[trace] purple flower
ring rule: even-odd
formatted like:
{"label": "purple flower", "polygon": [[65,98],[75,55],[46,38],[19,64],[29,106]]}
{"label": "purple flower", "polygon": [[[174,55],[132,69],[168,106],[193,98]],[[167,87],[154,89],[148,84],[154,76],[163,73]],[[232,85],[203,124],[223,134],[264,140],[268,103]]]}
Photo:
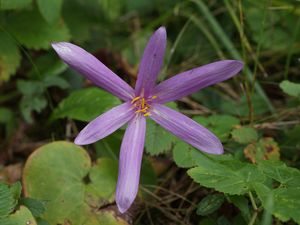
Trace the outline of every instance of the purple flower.
{"label": "purple flower", "polygon": [[157,85],[155,83],[157,77],[162,66],[166,45],[166,31],[164,27],[160,27],[151,37],[146,47],[139,67],[138,78],[134,89],[92,55],[81,48],[70,43],[63,42],[51,44],[52,46],[64,62],[100,87],[122,99],[124,103],[104,113],[89,123],[79,134],[75,140],[75,144],[80,145],[86,145],[97,141],[109,135],[128,122],[128,125],[121,145],[119,165],[119,173],[116,194],[116,202],[119,210],[122,214],[131,206],[137,194],[138,190],[142,157],[144,145],[146,126],[146,117],[150,118],[175,135],[196,148],[205,152],[213,154],[223,154],[223,146],[217,137],[208,130],[186,116],[162,104],[181,98],[208,86],[228,79],[235,75],[242,69],[243,65],[242,61],[230,60],[224,60],[216,62],[181,73]]}

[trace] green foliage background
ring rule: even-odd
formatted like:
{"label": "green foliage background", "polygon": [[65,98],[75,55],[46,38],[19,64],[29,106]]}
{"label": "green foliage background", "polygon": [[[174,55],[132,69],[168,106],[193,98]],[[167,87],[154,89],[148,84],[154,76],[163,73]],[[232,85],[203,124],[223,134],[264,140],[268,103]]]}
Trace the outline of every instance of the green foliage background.
{"label": "green foliage background", "polygon": [[[0,224],[17,225],[26,223],[42,225],[53,224],[156,224],[243,225],[300,224],[299,210],[300,186],[300,140],[299,100],[300,96],[299,72],[300,36],[300,2],[295,0],[223,0],[219,1],[199,0],[87,0],[0,0]],[[119,151],[124,128],[84,149],[62,140],[72,141],[87,122],[111,108],[121,103],[119,99],[104,91],[97,88],[63,63],[51,48],[51,43],[65,41],[77,44],[90,52],[130,84],[134,85],[141,55],[149,37],[156,28],[163,25],[167,28],[168,44],[164,66],[159,77],[160,81],[180,72],[221,59],[239,59],[245,62],[244,70],[230,81],[207,88],[169,105],[173,108],[189,116],[216,134],[224,145],[226,155],[214,156],[203,154],[178,139],[153,122],[148,120],[140,192],[131,213],[126,217],[119,215],[115,207],[114,198]],[[26,167],[19,172],[23,175],[23,183],[17,182],[21,177],[11,178],[8,168],[19,163]]]}

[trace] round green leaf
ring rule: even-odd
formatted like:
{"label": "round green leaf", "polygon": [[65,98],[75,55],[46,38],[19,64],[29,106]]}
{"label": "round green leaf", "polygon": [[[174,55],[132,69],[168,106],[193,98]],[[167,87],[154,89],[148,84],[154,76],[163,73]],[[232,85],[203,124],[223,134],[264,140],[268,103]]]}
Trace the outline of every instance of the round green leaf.
{"label": "round green leaf", "polygon": [[21,205],[19,209],[14,213],[7,217],[3,219],[0,218],[0,224],[3,225],[37,225],[36,221],[30,211],[26,207]]}
{"label": "round green leaf", "polygon": [[117,174],[117,164],[107,158],[100,158],[94,166],[91,165],[91,159],[84,149],[72,143],[62,141],[58,141],[43,146],[34,152],[29,158],[25,165],[23,177],[23,184],[26,197],[37,199],[45,202],[45,212],[40,216],[51,224],[66,224],[79,225],[83,224],[92,225],[99,225],[97,224],[109,225],[126,224],[124,221],[117,217],[113,209],[98,210],[99,208],[114,201],[114,196]]}
{"label": "round green leaf", "polygon": [[283,91],[284,92],[289,95],[292,96],[296,97],[300,97],[300,84],[291,82],[287,80],[285,80],[281,82],[279,86],[280,86],[280,87]]}

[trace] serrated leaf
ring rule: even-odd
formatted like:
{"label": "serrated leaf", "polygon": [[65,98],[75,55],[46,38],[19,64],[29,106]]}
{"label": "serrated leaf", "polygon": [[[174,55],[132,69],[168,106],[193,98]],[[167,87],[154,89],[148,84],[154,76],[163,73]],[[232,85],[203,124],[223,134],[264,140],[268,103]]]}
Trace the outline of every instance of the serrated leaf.
{"label": "serrated leaf", "polygon": [[[262,184],[258,183],[254,186],[260,200],[261,200],[263,207],[273,214],[275,216],[284,222],[289,221],[287,220],[293,219],[296,223],[300,223],[300,215],[299,213],[300,203],[298,200],[300,197],[300,191],[299,187],[287,187],[289,188],[281,187],[277,188],[273,190]],[[271,198],[273,204],[269,205],[269,199]]]}
{"label": "serrated leaf", "polygon": [[213,115],[207,118],[198,116],[199,117],[194,117],[193,119],[210,130],[222,141],[227,141],[231,131],[235,128],[234,127],[239,125],[240,123],[239,119],[235,117],[228,115]]}
{"label": "serrated leaf", "polygon": [[39,217],[43,214],[45,210],[45,206],[44,202],[35,199],[29,198],[22,198],[19,203],[27,207],[31,212],[34,217]]}
{"label": "serrated leaf", "polygon": [[7,184],[1,183],[0,184],[0,218],[2,218],[7,216],[13,211],[15,207],[17,202],[16,201],[14,198],[13,194],[11,193],[10,189]]}
{"label": "serrated leaf", "polygon": [[[53,24],[49,24],[44,20],[36,9],[31,10],[23,11],[12,13],[7,20],[6,29],[10,31],[17,39],[19,42],[28,48],[37,49],[35,50],[42,49],[50,49],[50,42],[66,41],[70,41],[70,35],[68,29],[62,20],[59,21]],[[26,30],[26,32],[23,31]]]}
{"label": "serrated leaf", "polygon": [[300,187],[300,172],[298,169],[286,166],[283,162],[279,161],[260,161],[258,165],[258,167],[264,174],[273,179],[279,182],[286,187]]}
{"label": "serrated leaf", "polygon": [[3,10],[20,9],[30,5],[32,1],[33,0],[1,0],[0,3],[0,9]]}
{"label": "serrated leaf", "polygon": [[196,164],[194,154],[198,154],[196,153],[200,151],[196,149],[190,145],[180,140],[175,142],[175,145],[173,149],[173,158],[176,164],[180,167],[186,168],[195,166]]}
{"label": "serrated leaf", "polygon": [[280,87],[283,91],[284,92],[289,95],[295,97],[300,97],[300,84],[291,82],[287,80],[285,80],[281,82],[279,86],[280,86]]}
{"label": "serrated leaf", "polygon": [[15,74],[20,64],[21,60],[21,55],[19,51],[19,49],[14,40],[7,34],[3,32],[0,32],[0,84],[4,81],[8,81],[10,77],[11,76]]}
{"label": "serrated leaf", "polygon": [[50,24],[57,22],[60,16],[61,9],[63,0],[37,0],[37,4],[40,12],[46,21]]}
{"label": "serrated leaf", "polygon": [[265,176],[254,165],[246,163],[243,163],[237,160],[230,160],[220,161],[214,160],[208,156],[202,155],[202,157],[198,156],[197,163],[198,166],[189,170],[188,169],[188,174],[197,182],[204,186],[218,190],[218,191],[234,195],[235,194],[239,195],[247,192],[252,189],[252,183],[257,182],[262,182],[265,180]]}
{"label": "serrated leaf", "polygon": [[258,135],[255,129],[248,127],[241,127],[236,129],[231,132],[232,136],[233,139],[237,142],[243,144],[250,143],[256,141],[258,139]]}
{"label": "serrated leaf", "polygon": [[110,225],[127,224],[124,220],[114,214],[113,210],[106,208],[101,211],[101,206],[114,202],[114,194],[116,182],[117,167],[115,162],[109,159],[101,158],[97,161],[96,165],[92,166],[91,159],[85,150],[75,144],[61,141],[51,143],[43,146],[35,151],[29,158],[25,166],[23,176],[23,180],[25,196],[39,200],[44,201],[46,210],[41,217],[51,224],[68,224],[77,225],[86,224],[93,225],[104,224]]}
{"label": "serrated leaf", "polygon": [[167,131],[159,125],[155,123],[155,122],[151,120],[147,120],[147,126],[145,143],[145,147],[147,152],[152,155],[157,155],[165,152],[171,149],[172,144],[175,140],[175,138],[171,133]]}
{"label": "serrated leaf", "polygon": [[31,123],[32,123],[32,121],[31,112],[35,111],[38,113],[40,113],[47,105],[47,101],[45,97],[41,95],[35,96],[31,96],[27,95],[29,96],[24,96],[21,100],[20,105],[20,109],[24,118],[26,122]]}
{"label": "serrated leaf", "polygon": [[252,163],[256,163],[262,160],[279,160],[280,158],[280,153],[278,144],[272,139],[274,138],[262,138],[256,143],[249,144],[244,150],[244,153],[247,159],[248,158]]}
{"label": "serrated leaf", "polygon": [[208,215],[214,212],[219,209],[219,207],[223,204],[224,200],[224,195],[222,194],[212,194],[205,197],[199,202],[196,213],[199,215],[204,216]]}
{"label": "serrated leaf", "polygon": [[116,106],[122,102],[118,98],[96,87],[91,87],[93,88],[88,88],[71,93],[67,98],[60,102],[57,108],[53,111],[52,118],[56,119],[61,118],[66,118],[66,117],[78,120],[85,121],[90,121],[98,116],[103,113]]}
{"label": "serrated leaf", "polygon": [[12,195],[16,202],[18,201],[21,196],[22,188],[21,183],[19,182],[17,182],[13,184],[10,187],[10,191]]}

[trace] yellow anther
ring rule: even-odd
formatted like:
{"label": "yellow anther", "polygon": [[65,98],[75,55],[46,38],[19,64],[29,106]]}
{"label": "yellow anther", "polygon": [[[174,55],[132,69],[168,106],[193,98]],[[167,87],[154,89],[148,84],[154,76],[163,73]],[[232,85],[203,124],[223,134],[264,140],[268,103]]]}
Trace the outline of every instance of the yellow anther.
{"label": "yellow anther", "polygon": [[136,97],[133,99],[132,99],[131,103],[133,103],[140,99],[142,97],[139,96],[137,97]]}
{"label": "yellow anther", "polygon": [[146,107],[142,109],[136,111],[136,113],[142,112],[145,113],[147,111],[148,107]]}
{"label": "yellow anther", "polygon": [[154,95],[153,97],[152,95],[152,99],[156,99],[158,97]]}
{"label": "yellow anther", "polygon": [[145,104],[145,100],[146,99],[142,98],[142,102],[141,104],[142,110],[144,108]]}
{"label": "yellow anther", "polygon": [[150,112],[148,112],[144,114],[145,117],[150,116]]}

